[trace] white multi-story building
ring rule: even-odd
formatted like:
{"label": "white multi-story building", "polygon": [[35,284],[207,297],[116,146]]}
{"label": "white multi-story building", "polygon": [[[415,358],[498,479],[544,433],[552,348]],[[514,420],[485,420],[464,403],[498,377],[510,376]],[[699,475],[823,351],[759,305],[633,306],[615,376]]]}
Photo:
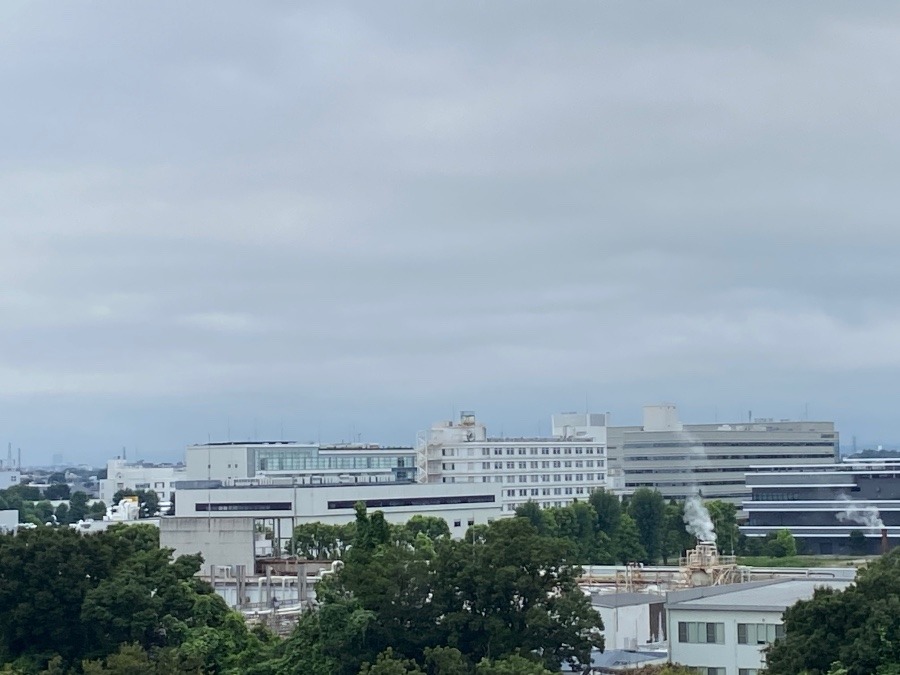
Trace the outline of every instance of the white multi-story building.
{"label": "white multi-story building", "polygon": [[502,487],[501,498],[504,511],[509,512],[531,500],[545,508],[565,506],[577,499],[584,500],[594,489],[607,487],[606,437],[605,416],[568,414],[553,417],[554,436],[547,438],[488,438],[486,426],[476,420],[474,413],[464,411],[458,423],[451,421],[439,423],[417,436],[417,456],[418,480],[423,483],[488,483]]}
{"label": "white multi-story building", "polygon": [[784,465],[828,464],[835,463],[840,440],[832,422],[782,421],[759,419],[752,422],[725,424],[683,424],[679,419],[674,404],[644,406],[643,425],[624,427],[609,426],[607,430],[609,461],[614,469],[622,472],[625,491],[630,492],[643,487],[659,490],[666,499],[684,499],[699,492],[706,499],[722,499],[737,504],[751,495],[744,478],[751,466],[776,463]]}
{"label": "white multi-story building", "polygon": [[107,478],[100,480],[100,499],[109,506],[116,492],[126,489],[133,490],[151,490],[155,492],[161,501],[167,501],[175,490],[175,483],[185,479],[185,466],[177,464],[155,464],[140,462],[130,463],[122,458],[117,458],[107,461]]}
{"label": "white multi-story building", "polygon": [[764,651],[767,645],[783,635],[783,612],[798,601],[810,599],[816,587],[827,586],[841,591],[853,582],[830,579],[777,579],[739,584],[703,587],[669,593],[665,605],[670,647],[670,661],[697,669],[699,675],[760,675],[765,667]]}

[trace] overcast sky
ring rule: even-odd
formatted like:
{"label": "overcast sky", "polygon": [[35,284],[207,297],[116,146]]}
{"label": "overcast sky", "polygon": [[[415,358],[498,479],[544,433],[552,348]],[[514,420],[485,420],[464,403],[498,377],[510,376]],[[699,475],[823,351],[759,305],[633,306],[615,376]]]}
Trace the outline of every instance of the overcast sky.
{"label": "overcast sky", "polygon": [[900,441],[897,407],[900,366],[900,5],[889,3],[700,3],[581,2],[159,2],[62,3],[4,0],[0,16],[0,439],[23,449],[23,462],[100,462],[128,447],[130,458],[178,459],[187,444],[214,439],[281,438],[413,443],[415,432],[462,409],[474,409],[495,435],[547,433],[553,411],[610,410],[614,423],[637,423],[643,403],[676,402],[685,422],[733,421],[752,416],[835,420],[846,444]]}

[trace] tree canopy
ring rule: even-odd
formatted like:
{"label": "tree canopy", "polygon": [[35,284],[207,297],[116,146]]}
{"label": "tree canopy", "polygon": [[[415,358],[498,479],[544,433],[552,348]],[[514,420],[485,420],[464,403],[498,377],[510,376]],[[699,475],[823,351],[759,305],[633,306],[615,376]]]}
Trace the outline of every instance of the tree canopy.
{"label": "tree canopy", "polygon": [[823,675],[843,673],[847,675],[897,675],[900,671],[900,564],[900,549],[896,549],[859,572],[857,583],[842,591],[825,588],[817,589],[812,599],[799,602],[784,613],[785,636],[770,647],[767,658],[769,675]]}

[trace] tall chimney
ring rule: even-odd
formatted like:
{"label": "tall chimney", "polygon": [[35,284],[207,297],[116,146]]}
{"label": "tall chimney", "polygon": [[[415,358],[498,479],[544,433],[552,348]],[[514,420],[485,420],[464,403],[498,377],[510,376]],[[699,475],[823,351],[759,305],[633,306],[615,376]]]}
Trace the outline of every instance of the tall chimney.
{"label": "tall chimney", "polygon": [[888,532],[888,528],[881,528],[881,551],[882,555],[887,554],[889,549]]}

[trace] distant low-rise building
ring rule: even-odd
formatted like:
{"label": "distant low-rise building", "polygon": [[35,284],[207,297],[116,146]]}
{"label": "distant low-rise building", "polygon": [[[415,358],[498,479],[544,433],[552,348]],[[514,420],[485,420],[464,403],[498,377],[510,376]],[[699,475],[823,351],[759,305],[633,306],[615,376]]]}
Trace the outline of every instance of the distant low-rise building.
{"label": "distant low-rise building", "polygon": [[185,465],[173,464],[156,464],[144,462],[129,462],[120,458],[107,461],[107,478],[100,480],[100,499],[108,505],[112,502],[113,497],[119,490],[149,490],[155,492],[161,501],[168,501],[175,488],[174,483],[185,478]]}

